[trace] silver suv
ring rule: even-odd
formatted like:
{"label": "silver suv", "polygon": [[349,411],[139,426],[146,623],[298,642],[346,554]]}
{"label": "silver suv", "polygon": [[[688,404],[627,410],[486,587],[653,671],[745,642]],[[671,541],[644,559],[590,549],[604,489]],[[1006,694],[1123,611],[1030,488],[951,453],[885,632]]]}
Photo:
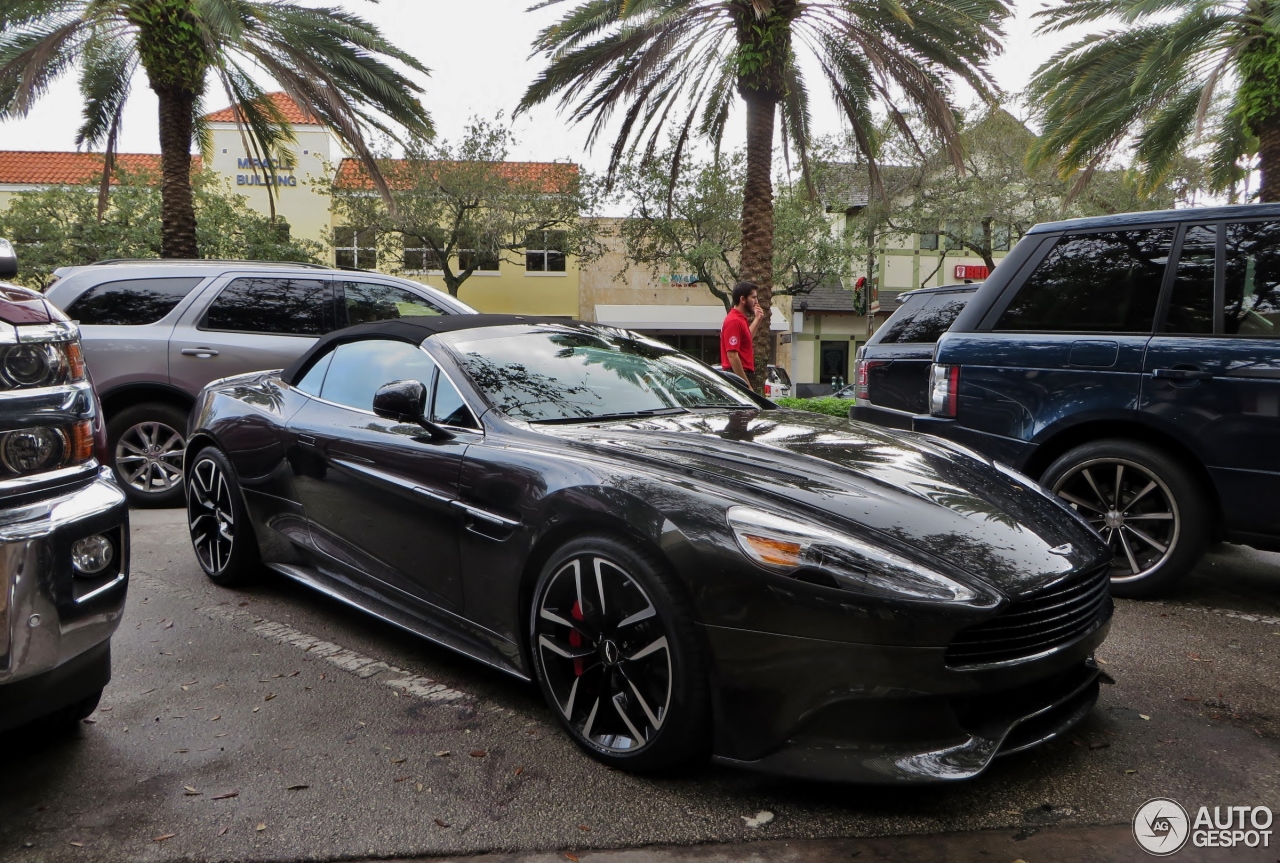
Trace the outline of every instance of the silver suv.
{"label": "silver suv", "polygon": [[254,370],[283,368],[304,352],[321,334],[353,324],[419,315],[474,314],[474,310],[449,295],[420,283],[375,273],[337,270],[319,265],[242,262],[154,261],[116,261],[59,269],[45,297],[81,325],[84,354],[104,406],[112,466],[134,505],[173,506],[182,504],[181,469],[188,413],[197,394],[209,381]]}

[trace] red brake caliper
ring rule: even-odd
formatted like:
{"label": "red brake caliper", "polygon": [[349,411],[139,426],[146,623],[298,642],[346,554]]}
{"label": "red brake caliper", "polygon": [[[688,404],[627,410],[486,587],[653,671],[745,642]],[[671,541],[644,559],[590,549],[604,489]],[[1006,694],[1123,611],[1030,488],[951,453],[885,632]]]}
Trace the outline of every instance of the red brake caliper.
{"label": "red brake caliper", "polygon": [[[581,647],[583,640],[582,635],[575,627],[569,634],[569,644],[573,647]],[[575,601],[571,610],[571,617],[577,621],[585,620],[579,603]],[[582,676],[584,669],[583,658],[575,658],[573,661],[574,671],[576,676]]]}

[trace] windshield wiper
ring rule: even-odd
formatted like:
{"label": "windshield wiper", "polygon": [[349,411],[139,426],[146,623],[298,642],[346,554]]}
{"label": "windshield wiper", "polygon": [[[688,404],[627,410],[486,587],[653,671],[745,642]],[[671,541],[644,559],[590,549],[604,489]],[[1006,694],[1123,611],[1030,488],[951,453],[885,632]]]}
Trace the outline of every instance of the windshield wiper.
{"label": "windshield wiper", "polygon": [[585,423],[626,419],[643,418],[690,413],[688,409],[681,407],[669,407],[652,409],[577,417],[562,417],[534,420],[530,420],[530,424],[566,424]]}

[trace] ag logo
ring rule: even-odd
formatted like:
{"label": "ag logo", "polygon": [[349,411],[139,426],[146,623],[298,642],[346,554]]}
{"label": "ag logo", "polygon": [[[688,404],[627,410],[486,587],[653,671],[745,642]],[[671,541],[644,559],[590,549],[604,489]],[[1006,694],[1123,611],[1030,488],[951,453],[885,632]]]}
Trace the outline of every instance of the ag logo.
{"label": "ag logo", "polygon": [[1166,856],[1174,854],[1186,844],[1190,831],[1190,823],[1186,812],[1180,804],[1168,798],[1154,798],[1143,804],[1135,814],[1132,827],[1134,838],[1142,849],[1155,856]]}

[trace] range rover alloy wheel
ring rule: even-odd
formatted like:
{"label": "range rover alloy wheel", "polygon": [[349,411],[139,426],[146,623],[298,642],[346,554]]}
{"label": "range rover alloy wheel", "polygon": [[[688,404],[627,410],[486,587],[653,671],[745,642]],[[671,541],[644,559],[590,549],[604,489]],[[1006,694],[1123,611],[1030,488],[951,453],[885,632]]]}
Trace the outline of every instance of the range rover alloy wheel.
{"label": "range rover alloy wheel", "polygon": [[1043,479],[1045,485],[1091,524],[1099,532],[1114,553],[1111,574],[1112,592],[1118,596],[1149,597],[1171,585],[1195,565],[1208,541],[1208,515],[1198,485],[1181,464],[1163,452],[1133,441],[1112,440],[1087,444],[1070,451],[1052,464]]}
{"label": "range rover alloy wheel", "polygon": [[133,505],[165,507],[177,506],[182,503],[183,454],[186,443],[183,431],[187,420],[185,412],[171,405],[154,403],[131,406],[112,417],[108,424],[108,442],[116,475]]}
{"label": "range rover alloy wheel", "polygon": [[599,760],[633,770],[659,770],[690,760],[704,744],[706,716],[706,677],[688,607],[678,596],[670,576],[650,553],[620,539],[603,535],[585,537],[562,548],[547,564],[539,581],[532,609],[530,647],[541,688],[551,709],[576,742]]}
{"label": "range rover alloy wheel", "polygon": [[259,559],[254,536],[248,522],[238,485],[225,455],[213,447],[198,452],[187,481],[187,508],[189,529],[194,551],[201,567],[209,578],[219,585],[241,584],[255,574]]}

